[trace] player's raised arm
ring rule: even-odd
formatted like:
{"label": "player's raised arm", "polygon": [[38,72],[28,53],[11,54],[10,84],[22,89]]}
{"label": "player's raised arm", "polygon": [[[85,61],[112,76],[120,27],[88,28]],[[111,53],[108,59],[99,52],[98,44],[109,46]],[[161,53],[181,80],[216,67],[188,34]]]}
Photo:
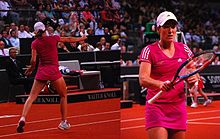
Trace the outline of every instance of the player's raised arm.
{"label": "player's raised arm", "polygon": [[87,37],[85,36],[81,36],[83,37],[62,37],[60,38],[60,42],[71,42],[72,43],[82,41],[87,39]]}

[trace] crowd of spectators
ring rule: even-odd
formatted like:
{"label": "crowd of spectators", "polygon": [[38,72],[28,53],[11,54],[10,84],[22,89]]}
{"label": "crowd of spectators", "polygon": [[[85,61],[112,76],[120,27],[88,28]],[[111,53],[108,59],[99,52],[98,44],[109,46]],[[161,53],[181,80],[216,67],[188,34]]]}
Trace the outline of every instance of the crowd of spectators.
{"label": "crowd of spectators", "polygon": [[[91,36],[101,35],[103,36],[99,41],[92,45],[85,41],[78,44],[66,43],[59,43],[58,48],[59,52],[86,51],[118,50],[124,52],[128,52],[129,36],[129,32],[137,32],[141,39],[146,30],[146,24],[150,22],[154,23],[158,14],[162,11],[167,10],[173,12],[177,16],[179,23],[179,30],[184,33],[186,42],[192,49],[195,52],[202,50],[215,48],[218,52],[220,45],[219,37],[220,25],[220,10],[213,8],[202,0],[194,0],[196,1],[184,0],[177,1],[171,0],[164,1],[158,0],[81,0],[5,0],[0,0],[0,12],[0,19],[4,22],[4,26],[1,31],[0,38],[5,44],[5,48],[17,47],[19,51],[19,38],[30,38],[34,37],[33,24],[38,21],[43,22],[47,27],[47,34],[50,35],[57,34],[61,36],[84,36],[82,35]],[[21,8],[25,6],[32,10],[33,20],[31,23],[19,22],[22,16],[17,10],[7,11],[8,10]],[[106,40],[105,36],[109,36],[111,36],[111,40]]]}

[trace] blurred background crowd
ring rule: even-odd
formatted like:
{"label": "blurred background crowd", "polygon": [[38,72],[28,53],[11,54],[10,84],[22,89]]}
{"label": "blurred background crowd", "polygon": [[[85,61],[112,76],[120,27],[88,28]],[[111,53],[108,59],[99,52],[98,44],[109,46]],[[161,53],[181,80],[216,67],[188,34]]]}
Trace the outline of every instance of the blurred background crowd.
{"label": "blurred background crowd", "polygon": [[[183,32],[186,42],[191,49],[195,52],[208,49],[214,49],[215,51],[219,51],[220,45],[219,37],[220,25],[220,2],[199,0],[179,0],[181,1],[169,0],[164,1],[162,0],[0,0],[0,49],[6,48],[15,47],[19,50],[20,46],[19,38],[34,38],[33,26],[35,22],[40,21],[44,23],[47,27],[47,34],[52,35],[57,34],[61,36],[74,36],[74,37],[86,35],[87,36],[102,36],[94,45],[87,42],[73,43],[59,43],[58,48],[59,52],[88,51],[121,50],[122,53],[139,53],[145,44],[143,35],[146,33],[146,23],[155,23],[156,18],[161,11],[167,10],[172,12],[177,16],[179,23],[179,31]],[[139,62],[133,61],[129,61],[125,62],[122,62],[122,65],[133,64]]]}

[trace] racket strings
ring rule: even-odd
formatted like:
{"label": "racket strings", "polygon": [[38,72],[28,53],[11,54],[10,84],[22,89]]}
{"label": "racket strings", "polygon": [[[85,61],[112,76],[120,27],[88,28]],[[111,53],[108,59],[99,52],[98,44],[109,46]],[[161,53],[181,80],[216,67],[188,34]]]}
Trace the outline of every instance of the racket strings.
{"label": "racket strings", "polygon": [[213,53],[205,53],[203,54],[202,54],[198,56],[194,57],[190,60],[189,61],[180,71],[178,75],[179,78],[185,78],[185,77],[190,75],[193,74],[199,70],[203,69],[203,67],[206,67],[209,63],[210,65],[210,63],[215,56],[215,54]]}

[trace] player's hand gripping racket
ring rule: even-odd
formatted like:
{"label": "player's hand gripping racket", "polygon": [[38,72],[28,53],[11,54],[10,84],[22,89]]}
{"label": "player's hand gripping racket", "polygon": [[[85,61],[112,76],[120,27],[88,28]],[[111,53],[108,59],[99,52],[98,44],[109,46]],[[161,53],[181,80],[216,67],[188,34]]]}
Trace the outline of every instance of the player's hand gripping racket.
{"label": "player's hand gripping racket", "polygon": [[[178,83],[201,71],[209,65],[216,57],[217,56],[215,52],[213,51],[204,51],[200,53],[199,53],[188,59],[178,68],[175,75],[171,81],[171,83],[173,86]],[[148,101],[149,104],[151,104],[155,102],[163,93],[163,91],[161,90],[153,97],[149,100]]]}

